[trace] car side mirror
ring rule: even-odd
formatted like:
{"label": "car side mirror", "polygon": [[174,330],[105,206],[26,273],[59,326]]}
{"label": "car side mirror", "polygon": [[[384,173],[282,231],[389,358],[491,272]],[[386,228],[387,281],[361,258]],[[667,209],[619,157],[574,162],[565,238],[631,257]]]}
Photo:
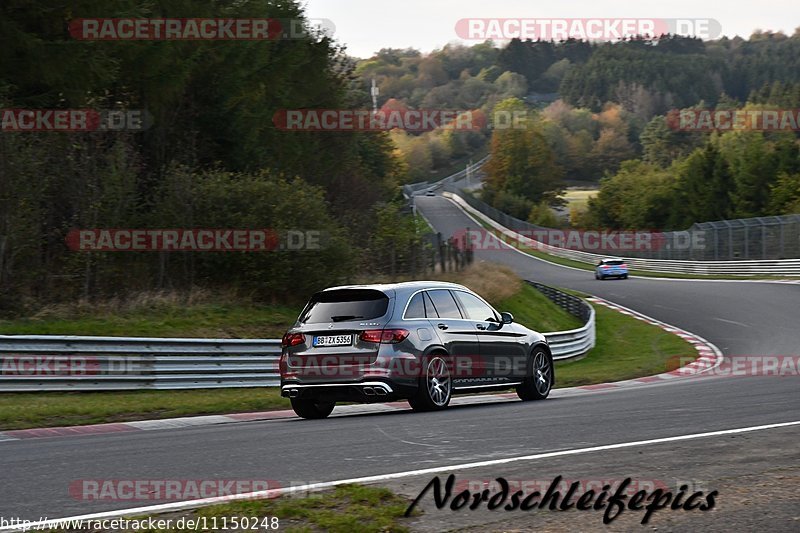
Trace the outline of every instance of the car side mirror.
{"label": "car side mirror", "polygon": [[502,312],[501,315],[501,323],[504,324],[509,324],[513,322],[514,318],[512,314],[508,312]]}

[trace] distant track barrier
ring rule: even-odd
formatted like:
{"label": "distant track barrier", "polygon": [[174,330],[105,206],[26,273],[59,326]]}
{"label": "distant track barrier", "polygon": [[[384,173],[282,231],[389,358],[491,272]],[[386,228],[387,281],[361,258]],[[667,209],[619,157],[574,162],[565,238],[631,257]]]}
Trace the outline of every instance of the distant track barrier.
{"label": "distant track barrier", "polygon": [[[800,259],[764,260],[714,261],[673,260],[661,259],[645,259],[621,255],[632,270],[667,273],[705,275],[754,276],[762,275],[773,276],[800,276]],[[497,231],[514,241],[554,256],[589,264],[596,264],[599,260],[609,256],[548,245],[525,236],[499,222],[489,215],[477,199],[472,198],[468,201],[459,194],[445,191],[444,196],[451,198],[465,211],[473,216],[483,220]]]}

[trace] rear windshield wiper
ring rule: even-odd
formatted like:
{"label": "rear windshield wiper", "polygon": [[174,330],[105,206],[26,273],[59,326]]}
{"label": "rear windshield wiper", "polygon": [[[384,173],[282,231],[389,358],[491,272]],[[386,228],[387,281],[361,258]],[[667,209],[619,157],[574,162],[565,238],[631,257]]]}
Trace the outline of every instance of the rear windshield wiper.
{"label": "rear windshield wiper", "polygon": [[349,320],[365,318],[363,316],[357,315],[338,315],[336,316],[332,316],[331,319],[334,322],[339,322]]}

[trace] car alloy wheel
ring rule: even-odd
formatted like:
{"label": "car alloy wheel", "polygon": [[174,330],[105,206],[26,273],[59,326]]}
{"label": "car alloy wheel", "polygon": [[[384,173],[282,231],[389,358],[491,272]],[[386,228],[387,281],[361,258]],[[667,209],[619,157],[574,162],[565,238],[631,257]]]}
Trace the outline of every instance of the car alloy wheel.
{"label": "car alloy wheel", "polygon": [[419,411],[430,411],[443,409],[447,407],[451,399],[453,386],[452,379],[447,362],[442,356],[434,355],[427,362],[424,366],[425,370],[424,374],[421,378],[416,395],[408,400],[413,409]]}
{"label": "car alloy wheel", "polygon": [[439,407],[443,407],[447,405],[450,399],[452,386],[452,380],[446,362],[440,357],[436,357],[430,361],[427,367],[426,376],[428,392],[432,403]]}
{"label": "car alloy wheel", "polygon": [[552,373],[552,367],[549,359],[543,351],[537,351],[533,363],[533,375],[534,385],[537,391],[540,395],[545,396],[549,393],[551,385]]}
{"label": "car alloy wheel", "polygon": [[553,381],[553,363],[552,358],[548,352],[543,348],[537,347],[529,360],[529,372],[523,383],[517,387],[517,394],[523,401],[538,400],[545,399],[550,393]]}

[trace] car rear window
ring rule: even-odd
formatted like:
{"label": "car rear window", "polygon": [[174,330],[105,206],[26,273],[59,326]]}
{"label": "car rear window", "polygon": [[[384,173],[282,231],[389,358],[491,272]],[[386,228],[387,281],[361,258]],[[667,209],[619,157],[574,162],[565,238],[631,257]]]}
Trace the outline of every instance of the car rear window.
{"label": "car rear window", "polygon": [[389,300],[388,296],[380,291],[365,289],[341,289],[330,291],[324,291],[314,295],[300,315],[299,322],[309,324],[331,322],[342,322],[352,320],[366,320],[378,318],[384,316],[387,312]]}
{"label": "car rear window", "polygon": [[624,264],[624,261],[620,260],[612,260],[608,261],[604,261],[604,264],[617,266],[620,265]]}

